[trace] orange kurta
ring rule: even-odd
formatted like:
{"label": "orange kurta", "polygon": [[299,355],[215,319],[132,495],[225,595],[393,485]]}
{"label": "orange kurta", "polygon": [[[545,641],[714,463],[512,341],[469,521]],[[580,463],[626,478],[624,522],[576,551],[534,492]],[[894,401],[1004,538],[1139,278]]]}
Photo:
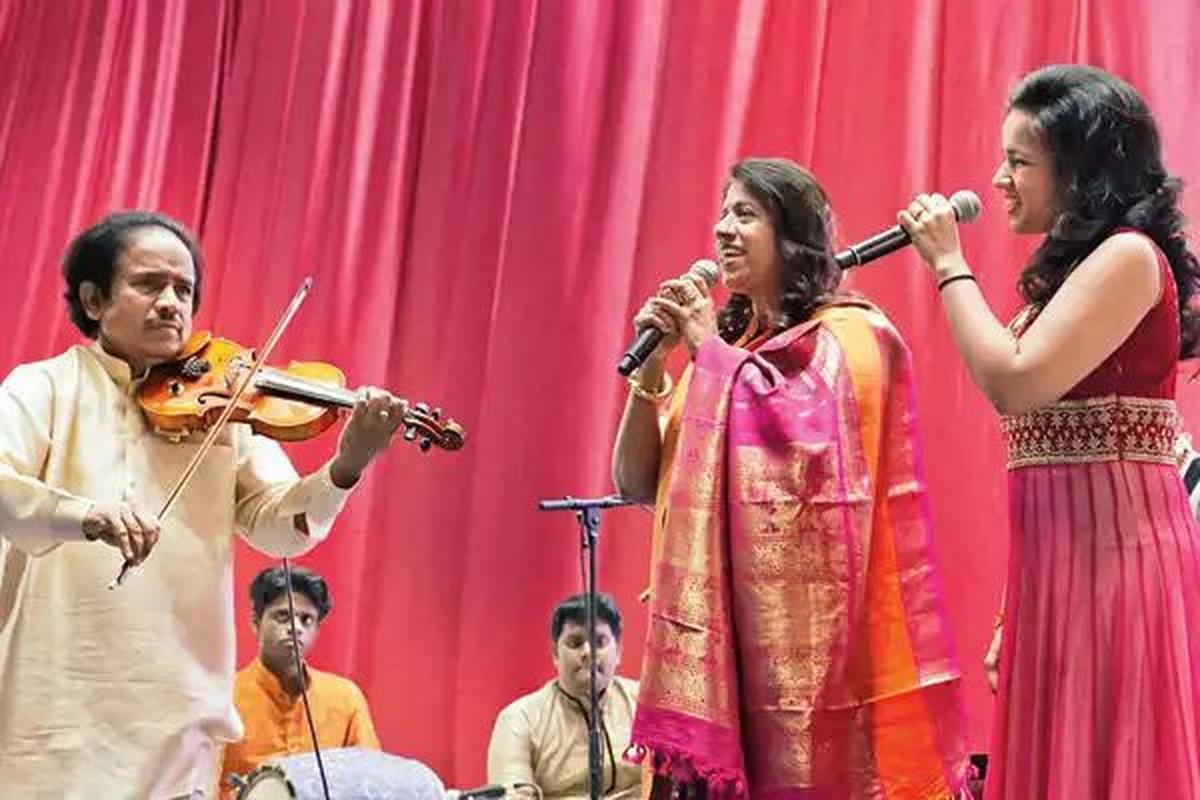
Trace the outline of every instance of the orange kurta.
{"label": "orange kurta", "polygon": [[[275,676],[257,659],[235,675],[234,703],[245,727],[245,738],[226,747],[221,782],[222,789],[228,789],[228,776],[234,773],[244,775],[270,759],[313,750],[302,699],[289,696]],[[378,750],[380,746],[364,696],[354,681],[309,667],[307,671],[309,677],[308,696],[320,748],[361,747]]]}

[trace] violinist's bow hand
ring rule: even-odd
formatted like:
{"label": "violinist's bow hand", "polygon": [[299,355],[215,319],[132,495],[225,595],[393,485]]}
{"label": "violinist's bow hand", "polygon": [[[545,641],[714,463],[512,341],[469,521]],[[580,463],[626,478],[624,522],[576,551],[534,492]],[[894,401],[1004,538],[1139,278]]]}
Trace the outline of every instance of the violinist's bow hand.
{"label": "violinist's bow hand", "polygon": [[161,530],[160,523],[157,517],[129,503],[94,503],[85,515],[81,525],[85,538],[91,541],[100,541],[118,550],[124,558],[124,564],[119,575],[109,588],[120,584],[131,568],[143,562],[157,543]]}

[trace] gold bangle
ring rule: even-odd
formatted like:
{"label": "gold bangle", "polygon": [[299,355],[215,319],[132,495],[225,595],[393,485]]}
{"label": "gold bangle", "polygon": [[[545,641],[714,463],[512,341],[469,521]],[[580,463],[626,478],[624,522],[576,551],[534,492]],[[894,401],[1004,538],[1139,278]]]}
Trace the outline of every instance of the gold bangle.
{"label": "gold bangle", "polygon": [[669,373],[664,372],[662,376],[662,384],[660,389],[656,392],[651,392],[641,385],[637,379],[636,374],[628,376],[628,380],[631,391],[636,398],[657,404],[669,397],[674,387]]}

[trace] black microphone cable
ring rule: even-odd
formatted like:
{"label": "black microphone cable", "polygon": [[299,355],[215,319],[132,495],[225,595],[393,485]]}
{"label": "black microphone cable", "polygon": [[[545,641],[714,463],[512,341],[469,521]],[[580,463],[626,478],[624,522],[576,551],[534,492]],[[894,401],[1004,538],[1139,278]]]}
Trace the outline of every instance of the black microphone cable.
{"label": "black microphone cable", "polygon": [[[599,714],[600,727],[605,743],[610,765],[610,777],[608,786],[603,793],[607,794],[612,793],[616,786],[617,774],[617,766],[614,751],[602,710]],[[585,723],[590,731],[590,716],[582,702],[567,692],[555,681],[554,685],[555,689],[574,704],[584,717]],[[593,652],[592,657],[596,657]]]}
{"label": "black microphone cable", "polygon": [[282,562],[285,574],[285,584],[289,615],[289,626],[294,660],[301,683],[301,694],[307,722],[313,745],[313,750],[322,787],[324,800],[331,800],[331,796],[319,744],[307,691],[307,676],[300,652],[299,638],[296,626],[291,569],[289,559],[283,558]]}

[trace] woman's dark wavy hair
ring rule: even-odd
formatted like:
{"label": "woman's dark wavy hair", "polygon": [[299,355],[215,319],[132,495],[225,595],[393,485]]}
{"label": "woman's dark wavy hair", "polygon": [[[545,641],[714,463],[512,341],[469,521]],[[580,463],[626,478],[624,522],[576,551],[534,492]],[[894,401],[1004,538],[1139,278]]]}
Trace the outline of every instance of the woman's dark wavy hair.
{"label": "woman's dark wavy hair", "polygon": [[1019,279],[1019,289],[1026,302],[1040,308],[1052,297],[1078,263],[1117,228],[1132,228],[1147,234],[1166,255],[1177,286],[1181,316],[1181,356],[1194,355],[1200,339],[1200,318],[1190,304],[1200,285],[1200,265],[1189,250],[1183,230],[1185,222],[1177,203],[1183,182],[1167,173],[1162,160],[1160,139],[1154,119],[1143,99],[1131,85],[1102,69],[1077,65],[1052,65],[1026,75],[1012,93],[1009,108],[1030,115],[1053,157],[1060,212],[1051,230],[1032,257]]}
{"label": "woman's dark wavy hair", "polygon": [[[841,271],[834,261],[831,239],[831,212],[827,194],[811,173],[792,161],[780,158],[752,158],[738,162],[732,169],[724,191],[736,180],[767,211],[774,228],[781,269],[780,315],[776,327],[781,330],[806,321],[816,308],[835,293],[841,279]],[[719,333],[726,342],[733,342],[744,334],[752,321],[753,311],[749,296],[734,293],[718,315]]]}

